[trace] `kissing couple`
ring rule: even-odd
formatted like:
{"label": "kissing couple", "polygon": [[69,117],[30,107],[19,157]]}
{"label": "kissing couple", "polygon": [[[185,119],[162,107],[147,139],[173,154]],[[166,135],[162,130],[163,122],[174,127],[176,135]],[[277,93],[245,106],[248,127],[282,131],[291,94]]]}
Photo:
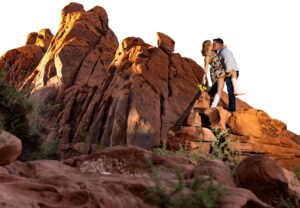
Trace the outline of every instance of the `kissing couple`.
{"label": "kissing couple", "polygon": [[237,78],[239,77],[239,69],[232,53],[226,46],[221,38],[215,38],[212,43],[210,40],[203,41],[202,48],[201,52],[204,57],[204,74],[202,84],[205,84],[208,70],[210,65],[210,73],[212,84],[211,90],[209,92],[210,95],[214,97],[213,101],[210,107],[212,108],[216,107],[219,101],[224,87],[224,83],[226,82],[227,89],[229,100],[228,110],[232,112],[236,111],[236,96],[243,95],[244,93],[239,91],[238,86]]}

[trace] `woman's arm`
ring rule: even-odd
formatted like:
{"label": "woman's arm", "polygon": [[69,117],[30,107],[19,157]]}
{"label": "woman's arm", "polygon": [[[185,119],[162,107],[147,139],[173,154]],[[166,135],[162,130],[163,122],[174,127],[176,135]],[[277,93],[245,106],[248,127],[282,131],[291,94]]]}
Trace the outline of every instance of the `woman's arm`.
{"label": "woman's arm", "polygon": [[206,81],[206,77],[209,66],[210,58],[209,56],[205,56],[204,61],[204,73],[202,82],[204,85]]}
{"label": "woman's arm", "polygon": [[210,57],[209,56],[205,56],[204,63],[204,71],[206,75],[208,70],[210,59]]}

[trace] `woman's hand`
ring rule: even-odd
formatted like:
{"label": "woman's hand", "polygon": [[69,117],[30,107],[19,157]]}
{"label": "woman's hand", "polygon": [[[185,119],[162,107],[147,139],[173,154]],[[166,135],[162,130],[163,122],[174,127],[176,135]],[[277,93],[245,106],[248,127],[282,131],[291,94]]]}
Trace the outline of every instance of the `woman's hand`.
{"label": "woman's hand", "polygon": [[203,84],[205,85],[206,81],[206,79],[207,73],[205,72],[203,76],[202,83]]}

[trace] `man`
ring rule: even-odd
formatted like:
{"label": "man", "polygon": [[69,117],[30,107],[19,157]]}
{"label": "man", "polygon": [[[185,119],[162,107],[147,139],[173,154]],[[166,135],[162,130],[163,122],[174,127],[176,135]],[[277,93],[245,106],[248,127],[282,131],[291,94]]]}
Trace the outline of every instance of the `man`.
{"label": "man", "polygon": [[[217,51],[218,56],[221,58],[221,62],[226,73],[225,83],[226,83],[228,95],[229,97],[229,103],[228,110],[232,112],[236,110],[236,95],[241,95],[245,94],[243,93],[238,90],[238,86],[237,79],[239,75],[239,69],[232,53],[228,48],[224,47],[224,43],[222,39],[218,38],[213,40],[213,50]],[[213,89],[215,88],[213,85]]]}

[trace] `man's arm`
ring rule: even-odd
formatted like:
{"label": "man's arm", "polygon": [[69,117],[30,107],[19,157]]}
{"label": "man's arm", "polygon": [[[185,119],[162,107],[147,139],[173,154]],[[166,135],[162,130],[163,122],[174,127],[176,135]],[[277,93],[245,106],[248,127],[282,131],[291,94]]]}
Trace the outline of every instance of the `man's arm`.
{"label": "man's arm", "polygon": [[233,56],[232,52],[230,50],[226,49],[225,49],[221,51],[221,54],[224,60],[224,63],[226,67],[226,73],[228,73],[232,71],[233,70],[237,71],[238,70],[237,65]]}

